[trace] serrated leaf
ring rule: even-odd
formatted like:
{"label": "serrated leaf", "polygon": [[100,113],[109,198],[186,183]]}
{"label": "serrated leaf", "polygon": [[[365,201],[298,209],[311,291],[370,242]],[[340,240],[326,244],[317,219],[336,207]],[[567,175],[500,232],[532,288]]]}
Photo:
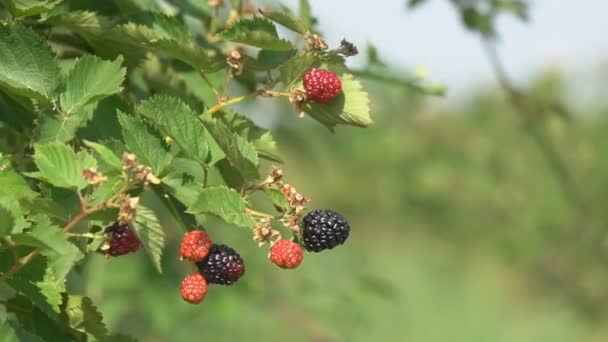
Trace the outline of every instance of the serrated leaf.
{"label": "serrated leaf", "polygon": [[132,224],[144,248],[147,252],[158,272],[162,273],[161,259],[164,246],[164,233],[161,228],[160,223],[153,211],[146,207],[140,205],[137,209],[136,217]]}
{"label": "serrated leaf", "polygon": [[16,273],[7,279],[7,283],[16,291],[24,295],[45,314],[52,318],[56,318],[60,311],[60,306],[62,302],[61,293],[65,291],[65,287],[56,281],[51,269],[47,267],[46,258],[38,256],[24,266]]}
{"label": "serrated leaf", "polygon": [[275,206],[283,211],[285,211],[288,207],[289,209],[289,204],[285,196],[281,190],[274,188],[268,188],[264,190],[266,191],[265,192],[268,197]]}
{"label": "serrated leaf", "polygon": [[6,26],[0,26],[0,87],[14,94],[49,102],[55,98],[56,90],[61,80],[58,63],[53,52],[47,42],[32,31],[18,24],[10,24]]}
{"label": "serrated leaf", "polygon": [[52,142],[68,142],[75,138],[75,136],[79,128],[83,127],[91,118],[97,104],[93,103],[85,107],[70,115],[66,115],[51,113],[45,113],[40,119],[36,131],[36,142],[42,144]]}
{"label": "serrated leaf", "polygon": [[15,218],[13,217],[13,213],[6,208],[3,207],[1,203],[0,204],[0,237],[3,237],[11,233],[12,230],[15,224]]}
{"label": "serrated leaf", "polygon": [[88,185],[82,174],[83,170],[96,166],[96,162],[94,158],[86,152],[82,151],[77,154],[69,147],[60,143],[49,143],[47,144],[39,144],[35,145],[34,161],[38,168],[37,172],[27,174],[28,176],[43,180],[57,187],[72,189],[82,189]]}
{"label": "serrated leaf", "polygon": [[23,229],[27,227],[28,224],[25,218],[26,211],[22,207],[20,202],[16,200],[14,196],[0,193],[0,207],[2,208],[11,214],[10,223],[8,218],[5,218],[5,224],[10,224],[11,231],[7,233],[13,234],[17,234],[23,231]]}
{"label": "serrated leaf", "polygon": [[276,28],[270,21],[257,17],[249,19],[242,19],[236,22],[227,30],[221,34],[222,38],[228,41],[240,43],[265,49],[271,50],[288,51],[294,48],[293,44],[291,42],[279,38]]}
{"label": "serrated leaf", "polygon": [[32,334],[27,331],[15,321],[10,320],[0,323],[0,330],[1,334],[0,339],[1,342],[44,342],[44,340],[37,336]]}
{"label": "serrated leaf", "polygon": [[312,17],[310,4],[308,0],[300,0],[299,3],[299,17],[302,22],[308,29],[312,28],[313,23],[313,19]]}
{"label": "serrated leaf", "polygon": [[253,121],[246,117],[238,114],[232,111],[224,111],[216,114],[216,120],[221,121],[234,132],[253,144],[260,157],[273,161],[282,162],[279,150],[273,136],[268,129],[257,126]]}
{"label": "serrated leaf", "polygon": [[22,16],[30,16],[35,15],[52,10],[56,6],[64,0],[2,0],[1,2],[6,6],[13,16],[21,17]]}
{"label": "serrated leaf", "polygon": [[300,80],[305,72],[311,68],[320,65],[321,61],[320,57],[316,55],[308,54],[304,54],[302,55],[298,55],[291,58],[286,62],[280,66],[279,71],[280,75],[279,79],[286,89],[287,89]]}
{"label": "serrated leaf", "polygon": [[101,163],[106,165],[110,168],[116,170],[122,170],[122,163],[120,158],[111,150],[104,145],[89,141],[84,140],[84,144],[93,150],[98,159]]}
{"label": "serrated leaf", "polygon": [[313,103],[306,106],[305,111],[312,117],[319,121],[332,130],[338,124],[348,124],[361,127],[366,127],[373,123],[370,114],[370,109],[369,98],[359,81],[355,80],[353,76],[349,74],[344,74],[341,79],[342,81],[342,92],[339,96],[327,103],[321,105]]}
{"label": "serrated leaf", "polygon": [[100,341],[105,340],[108,332],[106,327],[103,321],[103,317],[97,308],[93,303],[90,298],[82,296],[75,296],[71,295],[67,297],[65,310],[68,320],[69,326],[73,329],[81,332]]}
{"label": "serrated leaf", "polygon": [[221,121],[206,118],[203,122],[208,131],[234,168],[238,170],[245,179],[256,179],[260,177],[258,166],[259,162],[257,152],[255,146],[236,133],[234,133]]}
{"label": "serrated leaf", "polygon": [[100,205],[108,201],[116,194],[117,194],[124,185],[124,180],[119,178],[113,177],[109,177],[109,179],[105,182],[99,186],[98,185],[88,198],[89,205],[93,207]]}
{"label": "serrated leaf", "polygon": [[18,244],[23,245],[43,248],[41,253],[47,257],[48,265],[53,269],[53,274],[58,281],[62,282],[76,262],[84,257],[84,256],[76,246],[69,242],[66,235],[62,233],[60,227],[51,224],[47,216],[39,215],[34,218],[36,223],[33,229],[29,232],[15,235],[12,236],[12,240]]}
{"label": "serrated leaf", "polygon": [[202,163],[206,162],[209,152],[209,147],[207,143],[207,133],[203,125],[194,115],[190,108],[182,101],[176,98],[165,96],[155,96],[145,101],[141,102],[137,109],[142,115],[150,120],[162,133],[171,137],[177,144],[183,152],[186,157],[193,159]]}
{"label": "serrated leaf", "polygon": [[196,214],[211,214],[216,216],[228,223],[247,228],[253,228],[255,224],[254,220],[245,214],[246,204],[244,200],[236,191],[224,186],[206,187],[201,191],[195,203],[189,208],[189,212]]}
{"label": "serrated leaf", "polygon": [[173,172],[162,178],[162,183],[168,186],[172,195],[186,206],[192,206],[197,201],[199,194],[204,188],[203,184],[190,179],[189,175],[181,172]]}
{"label": "serrated leaf", "polygon": [[244,68],[256,71],[264,71],[274,69],[278,67],[290,58],[297,53],[297,50],[281,51],[265,50],[261,50],[258,54],[257,59],[250,58],[246,59],[246,63]]}
{"label": "serrated leaf", "polygon": [[32,190],[22,176],[16,172],[9,159],[0,156],[0,195],[5,195],[9,196],[15,200],[26,199],[31,199],[37,197],[37,193]]}
{"label": "serrated leaf", "polygon": [[77,60],[69,74],[66,80],[66,88],[64,92],[60,94],[60,101],[61,107],[65,114],[69,115],[79,110],[88,104],[99,101],[104,98],[120,92],[122,83],[125,77],[126,69],[121,67],[123,59],[120,55],[115,61],[106,61],[94,56],[89,55]]}
{"label": "serrated leaf", "polygon": [[152,134],[145,124],[144,124],[118,110],[118,119],[122,127],[123,135],[125,143],[129,151],[137,156],[140,162],[152,168],[155,174],[160,174],[170,162],[172,157],[163,146],[160,138]]}
{"label": "serrated leaf", "polygon": [[293,31],[301,34],[305,34],[310,28],[294,16],[291,12],[289,8],[282,6],[280,10],[276,10],[266,11],[260,10],[260,13],[267,18]]}
{"label": "serrated leaf", "polygon": [[109,56],[123,54],[135,64],[145,57],[145,51],[151,51],[165,54],[191,65],[194,69],[210,72],[221,70],[225,64],[224,59],[216,51],[202,48],[190,36],[186,28],[176,19],[159,14],[148,15],[133,19],[137,21],[117,25],[111,20],[91,12],[71,12],[51,18],[50,22],[63,25],[86,39],[96,50],[101,56]]}

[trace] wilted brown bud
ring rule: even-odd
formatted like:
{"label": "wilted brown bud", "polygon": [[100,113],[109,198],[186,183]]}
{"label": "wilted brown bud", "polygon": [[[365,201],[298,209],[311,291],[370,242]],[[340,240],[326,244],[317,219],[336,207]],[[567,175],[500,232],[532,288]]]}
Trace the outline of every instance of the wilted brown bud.
{"label": "wilted brown bud", "polygon": [[97,186],[103,184],[106,180],[107,182],[107,177],[106,177],[94,167],[90,167],[92,168],[85,169],[82,173],[83,176],[88,183],[92,185]]}
{"label": "wilted brown bud", "polygon": [[229,52],[226,59],[227,63],[231,68],[231,72],[233,76],[237,76],[241,74],[244,68],[246,56],[242,50],[243,49],[236,49]]}
{"label": "wilted brown bud", "polygon": [[358,54],[358,50],[357,48],[354,44],[350,42],[345,39],[341,40],[341,45],[339,49],[339,53],[340,53],[346,57],[354,56]]}
{"label": "wilted brown bud", "polygon": [[132,197],[124,196],[120,202],[120,206],[119,211],[118,220],[120,224],[126,224],[130,222],[134,219],[136,215],[136,211],[140,198],[138,197]]}
{"label": "wilted brown bud", "polygon": [[136,155],[131,153],[125,152],[122,159],[123,170],[130,170],[136,168],[138,164],[137,157]]}
{"label": "wilted brown bud", "polygon": [[328,46],[324,40],[317,34],[306,33],[305,38],[307,42],[307,48],[312,51],[323,51],[327,50]]}
{"label": "wilted brown bud", "polygon": [[271,228],[270,219],[266,218],[262,218],[258,223],[256,227],[253,232],[253,239],[258,242],[259,246],[261,246],[265,243],[271,242],[274,239],[280,238],[280,232]]}

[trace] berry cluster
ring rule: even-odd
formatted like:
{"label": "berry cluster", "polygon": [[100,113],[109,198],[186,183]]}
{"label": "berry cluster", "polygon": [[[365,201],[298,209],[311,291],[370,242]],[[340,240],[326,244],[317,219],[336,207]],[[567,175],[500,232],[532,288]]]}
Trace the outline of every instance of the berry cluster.
{"label": "berry cluster", "polygon": [[186,234],[183,238],[180,247],[181,258],[187,260],[192,261],[196,265],[198,272],[188,276],[182,281],[181,288],[181,295],[184,300],[190,303],[196,304],[201,302],[207,294],[208,284],[232,285],[242,277],[245,271],[244,261],[236,251],[228,246],[220,244],[214,244],[208,234],[201,230],[194,230]]}

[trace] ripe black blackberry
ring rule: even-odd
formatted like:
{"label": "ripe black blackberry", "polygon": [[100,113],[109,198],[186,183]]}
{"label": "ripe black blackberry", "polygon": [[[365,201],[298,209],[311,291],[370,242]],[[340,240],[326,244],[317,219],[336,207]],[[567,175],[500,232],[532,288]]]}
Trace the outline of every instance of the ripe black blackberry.
{"label": "ripe black blackberry", "polygon": [[206,278],[207,282],[211,284],[230,285],[237,281],[245,273],[245,267],[243,259],[240,256],[235,250],[228,246],[219,244],[214,244],[211,248],[208,255],[201,261],[196,264],[201,274]]}
{"label": "ripe black blackberry", "polygon": [[134,231],[126,224],[122,225],[116,222],[115,224],[105,229],[106,238],[108,242],[107,249],[105,250],[106,254],[115,257],[137,251],[140,247],[141,243]]}
{"label": "ripe black blackberry", "polygon": [[317,252],[333,248],[344,243],[348,237],[350,229],[348,222],[343,216],[336,212],[328,210],[317,209],[307,214],[303,220],[302,241],[305,247],[308,251]]}

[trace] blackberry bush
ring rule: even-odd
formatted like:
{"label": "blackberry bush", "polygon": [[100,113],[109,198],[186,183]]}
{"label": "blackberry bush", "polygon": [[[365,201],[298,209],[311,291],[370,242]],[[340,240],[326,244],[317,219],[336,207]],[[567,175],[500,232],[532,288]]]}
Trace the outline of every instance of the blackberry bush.
{"label": "blackberry bush", "polygon": [[[213,227],[205,227],[208,235],[201,230],[208,217],[216,217],[228,224],[248,229],[258,244],[269,244],[287,235],[298,238],[301,216],[309,200],[283,181],[283,172],[275,166],[264,180],[262,165],[283,160],[270,130],[257,126],[253,114],[261,107],[249,106],[250,113],[237,113],[230,107],[243,101],[264,98],[289,101],[298,115],[307,115],[332,131],[338,124],[365,127],[372,123],[368,96],[356,74],[378,79],[373,69],[349,70],[345,59],[358,51],[354,44],[344,41],[340,46],[330,47],[319,34],[309,10],[297,15],[285,7],[260,11],[248,3],[215,1],[192,7],[186,1],[166,0],[132,1],[1,0],[0,10],[0,220],[0,284],[20,305],[0,305],[0,329],[21,336],[22,332],[46,339],[39,331],[61,331],[66,340],[113,340],[91,298],[73,293],[70,273],[81,273],[89,254],[101,250],[113,257],[143,248],[153,267],[161,271],[166,248],[165,234],[185,236],[180,247],[181,258],[197,264],[201,274],[187,277],[180,291],[187,302],[200,302],[206,293],[206,284],[232,284],[244,274],[244,261],[233,249],[221,244],[212,245]],[[288,268],[298,266],[299,251],[280,251],[275,243],[276,263]],[[39,311],[46,329],[32,329],[28,315],[14,310],[24,305]],[[257,192],[269,198],[277,209],[275,213],[259,212],[250,196]],[[390,82],[420,89],[426,87],[420,80],[394,79]],[[278,25],[294,32],[293,42],[279,35]],[[129,272],[112,263],[112,272]],[[77,317],[96,317],[82,325]],[[301,1],[303,8],[309,9],[308,1]],[[171,224],[163,227],[158,217]],[[340,94],[342,101],[329,101]]]}

